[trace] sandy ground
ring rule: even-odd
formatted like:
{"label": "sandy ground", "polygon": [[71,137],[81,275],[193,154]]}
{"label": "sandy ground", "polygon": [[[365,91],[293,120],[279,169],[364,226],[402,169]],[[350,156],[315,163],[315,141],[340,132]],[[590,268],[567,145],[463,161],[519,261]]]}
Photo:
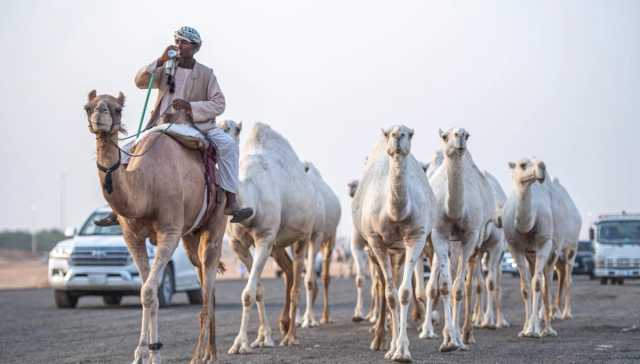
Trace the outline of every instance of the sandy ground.
{"label": "sandy ground", "polygon": [[[574,289],[574,320],[553,322],[559,337],[536,339],[524,339],[516,337],[522,325],[523,308],[519,295],[518,280],[506,275],[504,282],[504,304],[506,317],[514,325],[510,328],[498,330],[475,330],[476,343],[466,352],[438,353],[439,340],[420,340],[413,322],[409,327],[410,347],[415,363],[640,363],[640,281],[629,282],[622,286],[603,286],[585,277],[576,277]],[[98,297],[81,298],[78,308],[71,310],[56,309],[51,289],[0,290],[0,363],[130,363],[139,333],[140,312],[139,299],[128,296],[120,307],[105,307]],[[354,297],[352,280],[334,279],[330,291],[333,323],[316,328],[299,330],[300,345],[295,347],[278,347],[257,349],[251,354],[236,356],[226,354],[238,330],[241,314],[240,295],[245,282],[233,280],[220,281],[217,285],[216,330],[220,363],[342,363],[359,364],[384,363],[383,352],[373,352],[368,349],[371,338],[368,323],[351,323]],[[160,338],[164,345],[162,351],[163,363],[188,363],[197,336],[199,307],[188,305],[184,293],[175,296],[176,305],[160,311]],[[272,327],[274,342],[281,340],[275,323],[282,301],[282,284],[280,280],[269,279],[264,281],[266,306]],[[256,337],[257,319],[255,307],[249,325],[249,341]]]}
{"label": "sandy ground", "polygon": [[47,272],[47,262],[41,256],[35,255],[30,252],[15,250],[0,249],[0,289],[33,288],[41,288],[48,287]]}

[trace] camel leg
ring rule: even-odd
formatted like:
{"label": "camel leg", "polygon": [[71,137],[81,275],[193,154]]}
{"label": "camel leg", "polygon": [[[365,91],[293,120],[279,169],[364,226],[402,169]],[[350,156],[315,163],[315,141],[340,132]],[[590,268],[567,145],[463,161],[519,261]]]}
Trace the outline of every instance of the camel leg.
{"label": "camel leg", "polygon": [[499,266],[501,255],[498,248],[499,248],[498,243],[495,248],[491,249],[488,255],[488,260],[487,264],[488,272],[485,282],[486,297],[487,299],[484,317],[480,327],[493,329],[497,328],[497,315],[499,297],[498,277],[500,266]]}
{"label": "camel leg", "polygon": [[529,286],[530,278],[529,268],[528,266],[529,264],[525,256],[519,253],[513,252],[512,253],[513,258],[516,263],[519,273],[520,277],[520,281],[521,295],[524,305],[525,309],[525,316],[524,321],[523,328],[519,334],[520,338],[521,337],[525,336],[525,333],[529,332],[529,325],[530,321],[529,318],[531,314],[531,291]]}
{"label": "camel leg", "polygon": [[544,277],[543,272],[544,268],[547,263],[552,247],[552,241],[548,240],[540,250],[536,252],[534,264],[534,271],[531,283],[532,299],[531,310],[529,316],[529,330],[523,334],[527,337],[539,338],[542,334],[539,311],[540,311],[540,306],[542,286]]}
{"label": "camel leg", "polygon": [[[194,357],[192,363],[199,363],[198,358],[205,364],[211,364],[216,360],[217,356],[215,329],[215,282],[220,260],[222,253],[222,241],[226,219],[217,219],[222,223],[218,223],[211,231],[206,231],[201,234],[199,249],[200,264],[203,305],[200,317],[200,328],[201,334],[208,331],[208,340],[203,356]],[[202,344],[197,345],[202,348]]]}
{"label": "camel leg", "polygon": [[[575,250],[571,249],[568,254],[568,258],[567,263],[564,268],[565,272],[564,289],[564,295],[563,297],[564,305],[562,314],[560,318],[563,320],[567,320],[572,318],[571,299],[572,277],[572,272],[575,262],[575,257],[576,253]],[[557,307],[560,308],[560,306]]]}
{"label": "camel leg", "polygon": [[[372,277],[372,281],[375,276],[375,284],[373,284],[374,294],[371,300],[378,302],[377,307],[378,307],[376,319],[373,329],[374,336],[370,345],[371,350],[376,351],[381,350],[384,338],[386,315],[386,302],[384,298],[385,286],[385,282],[382,278],[383,275],[382,270],[377,263],[372,261],[370,266],[374,271]],[[385,311],[385,315],[381,313]]]}
{"label": "camel leg", "polygon": [[314,308],[314,292],[316,289],[316,280],[315,259],[317,252],[317,248],[321,245],[322,235],[314,239],[312,238],[307,247],[306,273],[305,277],[306,299],[306,310],[304,314],[301,326],[304,328],[311,327],[315,327],[319,325],[315,317]]}
{"label": "camel leg", "polygon": [[[356,303],[354,313],[352,320],[354,322],[359,322],[364,320],[363,315],[363,295],[365,278],[364,271],[366,256],[364,249],[366,243],[358,233],[354,230],[351,245],[351,249],[356,271],[355,283],[356,287]],[[373,282],[373,275],[372,280]]]}
{"label": "camel leg", "polygon": [[331,276],[330,273],[330,266],[333,252],[335,244],[335,236],[333,236],[323,245],[324,257],[322,268],[323,292],[323,310],[321,322],[322,324],[326,324],[331,322],[329,309],[329,288]]}
{"label": "camel leg", "polygon": [[417,325],[419,330],[420,326],[420,322],[424,319],[425,311],[424,313],[425,305],[424,299],[425,295],[424,272],[423,254],[421,253],[419,258],[415,265],[413,279],[412,281],[414,285],[414,293],[412,299],[412,318]]}
{"label": "camel leg", "polygon": [[[385,300],[391,312],[391,318],[392,319],[390,348],[385,355],[385,359],[390,359],[395,352],[396,348],[398,321],[397,292],[393,280],[393,270],[388,253],[382,246],[382,241],[377,239],[375,242],[371,240],[369,245],[375,257],[377,262],[381,269],[385,285]],[[381,311],[379,315],[385,315],[385,311]]]}
{"label": "camel leg", "polygon": [[422,254],[426,240],[426,235],[420,235],[413,237],[405,238],[405,256],[401,282],[399,287],[398,294],[400,306],[399,328],[398,326],[396,349],[392,356],[393,360],[399,362],[408,362],[412,361],[409,349],[409,341],[407,333],[407,325],[409,305],[411,301],[413,292],[412,279],[414,276],[416,264],[422,264]]}
{"label": "camel leg", "polygon": [[439,266],[437,254],[436,256],[435,254],[431,262],[431,267],[430,276],[427,285],[425,295],[425,312],[424,319],[420,333],[418,338],[427,339],[433,339],[438,337],[434,330],[432,318],[433,306],[438,294],[438,286]]}
{"label": "camel leg", "polygon": [[[501,270],[501,256],[496,259],[495,266],[496,277],[495,294],[495,302],[497,321],[497,328],[506,328],[510,327],[510,323],[506,320],[502,311],[501,303],[502,293],[502,280],[503,274]],[[502,250],[504,253],[504,244]]]}
{"label": "camel leg", "polygon": [[483,284],[484,278],[482,270],[482,257],[479,258],[480,262],[476,266],[473,272],[473,276],[475,277],[475,299],[472,317],[472,323],[474,327],[481,327],[482,321],[482,311],[483,303],[486,304],[488,300],[487,295],[487,291],[483,290]]}
{"label": "camel leg", "polygon": [[[125,228],[124,235],[124,239],[127,244],[128,249],[139,272],[142,282],[147,281],[149,274],[149,264],[145,240],[137,237],[134,234],[128,233]],[[142,311],[141,329],[139,341],[134,353],[134,359],[133,364],[141,364],[147,362],[149,354],[148,348],[149,340],[148,342],[150,311],[143,306]]]}
{"label": "camel leg", "polygon": [[236,337],[233,344],[228,352],[230,354],[249,353],[251,350],[249,346],[247,332],[250,314],[252,306],[256,299],[258,283],[262,272],[272,249],[274,241],[274,235],[268,234],[255,240],[255,260],[251,268],[247,267],[250,271],[247,283],[243,291],[241,296],[243,308],[239,333]]}
{"label": "camel leg", "polygon": [[443,333],[443,342],[439,349],[442,353],[459,349],[466,350],[466,347],[462,341],[459,329],[454,320],[452,302],[450,292],[452,285],[450,272],[451,272],[449,253],[449,244],[448,237],[444,236],[435,229],[432,234],[432,239],[435,256],[433,265],[438,265],[438,287],[443,303],[443,314],[444,318]]}
{"label": "camel leg", "polygon": [[296,329],[295,320],[299,297],[302,266],[304,263],[304,254],[307,242],[311,239],[300,241],[293,244],[293,284],[290,295],[291,299],[290,310],[289,316],[292,324],[289,325],[289,330],[279,345],[286,346],[298,345],[299,343],[296,337]]}
{"label": "camel leg", "polygon": [[565,258],[558,260],[554,268],[558,276],[557,289],[553,305],[552,306],[552,318],[556,319],[560,318],[560,312],[562,305],[566,279],[565,275],[566,271],[565,269],[567,264]]}
{"label": "camel leg", "polygon": [[[463,272],[463,276],[468,277],[464,283],[465,292],[464,303],[464,313],[463,336],[463,342],[466,344],[471,344],[476,342],[473,333],[471,304],[472,300],[472,290],[474,271],[476,270],[477,256],[474,252],[475,248],[468,245],[465,246],[464,265],[466,268],[466,272]],[[467,251],[470,251],[468,259],[467,257]],[[478,299],[481,299],[480,295],[478,295]]]}
{"label": "camel leg", "polygon": [[272,255],[282,270],[283,272],[283,282],[285,287],[284,298],[285,302],[279,317],[279,327],[281,335],[284,337],[288,331],[290,323],[289,314],[291,302],[291,292],[293,284],[293,263],[289,255],[285,249],[274,249]]}
{"label": "camel leg", "polygon": [[152,364],[158,364],[161,362],[160,347],[158,329],[158,312],[159,304],[157,295],[159,284],[166,266],[178,245],[180,235],[173,231],[169,232],[162,232],[158,233],[158,241],[154,259],[147,279],[143,284],[141,288],[141,297],[143,310],[149,310],[149,362]]}
{"label": "camel leg", "polygon": [[368,265],[370,280],[371,285],[370,290],[371,301],[367,315],[364,317],[371,323],[375,323],[379,314],[380,310],[380,300],[376,299],[377,295],[378,285],[380,285],[381,276],[374,267],[375,263],[374,259],[371,254],[367,253]]}
{"label": "camel leg", "polygon": [[[551,324],[553,317],[553,308],[551,302],[551,285],[552,279],[555,263],[555,258],[554,261],[548,262],[545,266],[543,270],[544,277],[543,284],[543,292],[544,324],[544,328],[541,333],[541,336],[557,336],[557,332],[552,328]],[[561,285],[562,281],[557,284]]]}

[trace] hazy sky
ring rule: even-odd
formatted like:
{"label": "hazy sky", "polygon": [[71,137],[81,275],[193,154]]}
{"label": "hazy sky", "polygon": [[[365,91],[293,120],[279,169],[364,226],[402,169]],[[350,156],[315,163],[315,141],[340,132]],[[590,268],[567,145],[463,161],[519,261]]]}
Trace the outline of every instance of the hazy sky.
{"label": "hazy sky", "polygon": [[0,193],[3,197],[0,213],[0,228],[59,227],[79,224],[93,208],[103,204],[95,164],[95,139],[88,131],[83,106],[88,92],[95,87],[101,93],[125,92],[127,99],[124,119],[130,131],[136,130],[145,95],[132,84],[137,70],[159,56],[166,45],[172,43],[172,31],[185,24],[200,31],[204,45],[195,58],[214,69],[228,103],[223,117],[243,121],[247,128],[257,121],[266,122],[289,139],[301,159],[313,161],[342,201],[344,215],[339,230],[344,235],[351,231],[347,182],[360,176],[364,158],[380,135],[380,128],[401,122],[415,129],[412,152],[419,159],[428,161],[438,146],[438,128],[465,127],[471,134],[468,146],[477,164],[497,176],[508,194],[512,189],[507,161],[530,155],[544,160],[550,172],[568,188],[587,223],[599,212],[621,210],[640,211],[638,148],[640,104],[640,2],[636,1],[355,1],[214,1],[182,3],[154,1],[12,1],[4,2],[0,18],[1,69],[0,96]]}

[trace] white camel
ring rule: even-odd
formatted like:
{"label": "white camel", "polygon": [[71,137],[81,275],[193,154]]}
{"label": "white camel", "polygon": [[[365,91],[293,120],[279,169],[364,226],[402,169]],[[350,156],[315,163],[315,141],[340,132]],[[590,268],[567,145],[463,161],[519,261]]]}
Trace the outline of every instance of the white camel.
{"label": "white camel", "polygon": [[[480,327],[493,329],[498,328],[509,327],[510,325],[504,317],[501,306],[501,286],[502,276],[500,264],[501,259],[506,247],[506,241],[502,224],[502,217],[504,205],[507,198],[505,193],[497,179],[485,170],[484,175],[492,188],[496,205],[494,218],[487,228],[485,239],[480,248],[480,256],[484,255],[487,269],[487,276],[484,278],[480,269],[475,270],[481,274],[478,277],[479,290],[478,291],[477,304],[480,304],[484,295],[485,299],[486,308],[480,323],[476,320]],[[477,319],[482,315],[479,309]],[[485,285],[480,284],[484,280]],[[480,263],[477,268],[481,268]]]}
{"label": "white camel", "polygon": [[[472,330],[470,306],[471,302],[471,279],[465,280],[468,268],[472,272],[475,268],[475,253],[485,239],[487,227],[494,215],[495,205],[492,189],[486,178],[475,165],[466,146],[469,135],[463,128],[453,128],[444,133],[441,129],[440,134],[443,144],[441,165],[434,169],[429,181],[437,200],[438,210],[431,237],[435,254],[431,268],[431,273],[426,292],[426,311],[431,311],[433,301],[439,294],[443,299],[445,324],[443,330],[443,342],[440,347],[440,351],[450,351],[458,349],[467,349],[465,344],[474,343]],[[420,336],[429,338],[436,337],[430,316],[426,316]],[[465,287],[465,317],[462,338],[458,324],[460,313],[459,308],[463,295],[463,283]],[[451,286],[454,296],[453,308],[448,294]],[[454,278],[452,285],[450,276],[453,272]]]}
{"label": "white camel", "polygon": [[555,226],[558,231],[554,231],[554,235],[560,238],[558,258],[555,267],[558,274],[558,288],[553,306],[553,317],[565,320],[572,318],[571,302],[572,272],[575,261],[578,245],[579,235],[582,224],[582,220],[579,212],[574,202],[566,189],[562,186],[556,177],[551,185],[553,193],[552,203],[554,207],[554,218]]}
{"label": "white camel", "polygon": [[[311,239],[317,204],[315,200],[315,192],[305,172],[304,167],[287,140],[266,124],[256,123],[250,132],[241,154],[239,199],[242,205],[253,207],[254,213],[251,217],[239,224],[230,224],[227,231],[232,246],[241,260],[250,271],[247,284],[241,295],[243,307],[240,329],[228,353],[233,354],[250,352],[247,333],[250,312],[253,303],[257,302],[260,325],[256,341],[252,343],[253,347],[272,346],[271,331],[265,311],[263,299],[264,293],[259,279],[269,254],[284,253],[284,247],[293,245],[293,280],[292,287],[287,289],[290,295],[290,308],[287,326],[280,328],[286,330],[281,345],[297,345],[295,318],[299,293],[301,273],[306,245]],[[255,245],[255,255],[253,259],[248,249],[251,245]],[[222,127],[229,126],[228,132],[235,132],[228,120]]]}
{"label": "white camel", "polygon": [[306,285],[306,310],[302,322],[302,327],[313,327],[318,326],[313,308],[315,300],[317,288],[315,262],[315,258],[318,251],[322,250],[323,254],[322,276],[323,284],[323,311],[321,323],[330,323],[328,292],[330,280],[330,264],[333,250],[335,246],[337,228],[341,214],[340,204],[338,198],[322,177],[317,168],[310,162],[304,162],[305,171],[317,194],[317,200],[319,204],[319,209],[315,211],[317,215],[310,244],[308,245],[307,263],[305,281]]}
{"label": "white camel", "polygon": [[[381,313],[375,328],[375,336],[371,348],[379,351],[384,330],[385,306],[388,304],[392,319],[390,348],[384,357],[399,361],[410,361],[409,342],[407,334],[407,316],[412,294],[412,277],[415,265],[420,259],[427,236],[432,226],[434,203],[434,196],[420,165],[410,152],[413,131],[405,126],[395,126],[383,131],[384,137],[377,144],[367,160],[363,177],[353,199],[352,214],[355,232],[365,239],[376,258],[377,268],[382,272],[385,298],[380,308]],[[389,254],[404,250],[405,262],[401,274],[401,282],[398,289],[392,274],[392,268]]]}
{"label": "white camel", "polygon": [[[544,162],[533,159],[523,159],[515,163],[510,161],[509,166],[512,170],[512,177],[514,184],[514,191],[509,197],[505,206],[503,222],[506,237],[520,273],[521,293],[525,306],[525,321],[523,329],[519,335],[527,337],[556,336],[557,332],[552,328],[552,309],[550,300],[552,271],[561,251],[572,244],[577,238],[581,223],[581,219],[568,195],[564,196],[550,179]],[[540,314],[540,297],[544,308],[543,315]],[[544,319],[544,330],[541,326],[542,315]]]}
{"label": "white camel", "polygon": [[[352,320],[354,322],[359,322],[365,319],[374,324],[378,317],[378,302],[376,295],[377,276],[374,265],[373,258],[369,252],[366,241],[354,230],[353,236],[351,240],[351,251],[355,268],[356,303]],[[365,275],[365,265],[368,266],[371,283],[370,290],[371,301],[368,312],[364,317],[363,314],[363,302]],[[359,180],[352,180],[348,185],[349,195],[352,199],[355,195],[359,184]]]}

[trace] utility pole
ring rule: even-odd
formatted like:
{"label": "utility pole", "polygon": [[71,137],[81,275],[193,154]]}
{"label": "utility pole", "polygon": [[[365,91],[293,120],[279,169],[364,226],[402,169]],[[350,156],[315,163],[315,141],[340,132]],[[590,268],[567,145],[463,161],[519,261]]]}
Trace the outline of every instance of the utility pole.
{"label": "utility pole", "polygon": [[60,227],[63,231],[66,227],[65,210],[65,203],[66,195],[65,197],[66,180],[66,176],[67,172],[63,171],[60,175],[60,197],[59,195],[60,201],[60,220],[59,225],[60,223]]}
{"label": "utility pole", "polygon": [[31,247],[32,253],[36,254],[37,252],[37,246],[36,225],[36,216],[37,208],[35,204],[32,204],[32,217],[31,238]]}

